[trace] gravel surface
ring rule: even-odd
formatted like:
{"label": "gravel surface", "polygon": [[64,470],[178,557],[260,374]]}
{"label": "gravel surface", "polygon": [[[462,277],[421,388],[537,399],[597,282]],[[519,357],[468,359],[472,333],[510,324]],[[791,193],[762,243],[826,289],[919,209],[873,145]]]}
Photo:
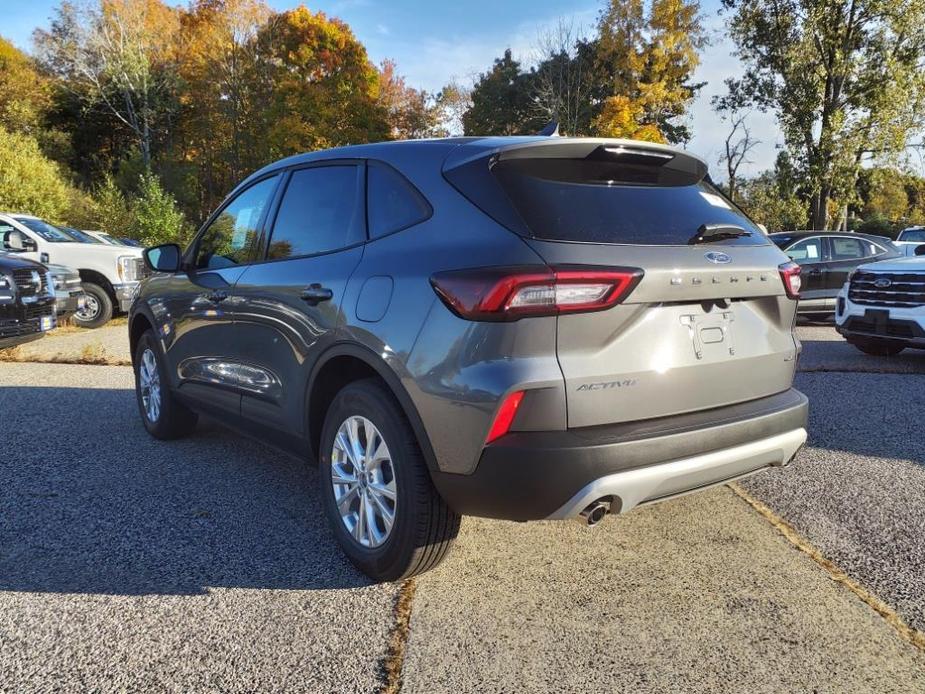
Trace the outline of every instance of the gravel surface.
{"label": "gravel surface", "polygon": [[798,375],[797,386],[811,398],[811,417],[808,447],[795,465],[745,480],[742,485],[780,514],[835,563],[891,605],[914,627],[925,632],[925,437],[922,430],[925,413],[925,376],[820,373]]}
{"label": "gravel surface", "polygon": [[[0,364],[0,586],[0,691],[325,691],[372,691],[379,685],[379,663],[385,655],[397,586],[372,586],[346,562],[329,535],[314,486],[315,476],[299,463],[216,426],[201,425],[194,436],[179,442],[155,442],[143,430],[134,401],[129,367]],[[42,432],[39,422],[53,425]]]}
{"label": "gravel surface", "polygon": [[573,522],[519,524],[467,519],[454,552],[438,569],[418,579],[404,671],[404,692],[749,692],[907,692],[925,689],[925,654],[898,638],[886,622],[786,541],[729,489],[722,488],[610,518],[592,531]]}

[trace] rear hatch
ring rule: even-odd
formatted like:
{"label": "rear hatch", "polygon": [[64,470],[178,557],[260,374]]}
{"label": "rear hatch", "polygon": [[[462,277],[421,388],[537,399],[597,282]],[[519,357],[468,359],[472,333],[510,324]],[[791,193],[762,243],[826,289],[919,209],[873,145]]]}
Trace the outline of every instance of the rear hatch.
{"label": "rear hatch", "polygon": [[798,347],[792,332],[796,302],[788,298],[778,267],[788,259],[745,214],[728,201],[706,178],[706,165],[687,154],[659,146],[627,141],[549,138],[502,144],[490,151],[460,152],[444,168],[447,179],[491,216],[522,236],[548,265],[641,268],[644,276],[626,300],[605,311],[559,315],[557,354],[567,388],[568,426],[582,427],[644,419],[718,407],[772,395],[791,387]]}

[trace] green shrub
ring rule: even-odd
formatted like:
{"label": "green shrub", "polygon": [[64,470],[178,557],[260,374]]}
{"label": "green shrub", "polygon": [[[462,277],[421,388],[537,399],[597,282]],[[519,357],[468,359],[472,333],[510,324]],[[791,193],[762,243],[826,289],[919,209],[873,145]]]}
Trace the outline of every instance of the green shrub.
{"label": "green shrub", "polygon": [[77,193],[62,175],[58,166],[43,155],[36,140],[31,136],[9,132],[0,126],[0,210],[28,213],[53,221],[64,221]]}
{"label": "green shrub", "polygon": [[131,209],[134,219],[134,228],[127,231],[128,235],[137,239],[147,246],[169,243],[185,244],[190,235],[190,228],[182,212],[178,209],[176,201],[173,196],[161,187],[158,177],[151,172],[140,176],[137,198],[131,203]]}

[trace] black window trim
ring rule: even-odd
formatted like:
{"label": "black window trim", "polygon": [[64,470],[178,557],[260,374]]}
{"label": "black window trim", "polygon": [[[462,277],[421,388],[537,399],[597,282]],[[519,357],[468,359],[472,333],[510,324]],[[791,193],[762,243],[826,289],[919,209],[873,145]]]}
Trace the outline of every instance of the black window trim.
{"label": "black window trim", "polygon": [[276,185],[270,197],[270,204],[265,207],[256,227],[258,232],[258,254],[256,259],[237,264],[231,267],[246,267],[260,262],[259,258],[266,253],[265,225],[269,211],[277,199],[283,177],[280,170],[274,170],[256,179],[247,186],[236,193],[233,197],[229,194],[222,203],[204,222],[182,255],[182,261],[183,269],[195,272],[208,272],[217,270],[217,268],[196,268],[195,264],[201,239],[213,222],[234,202],[242,195],[257,185],[271,178],[277,178]]}
{"label": "black window trim", "polygon": [[[365,214],[368,241],[377,241],[428,221],[433,217],[434,209],[425,195],[399,170],[389,163],[379,159],[366,159],[367,163],[364,178],[365,204]],[[371,226],[369,222],[369,195],[368,172],[371,166],[389,169],[402,179],[419,201],[423,203],[427,211],[426,215],[415,221],[373,238],[369,235]]]}
{"label": "black window trim", "polygon": [[[352,249],[366,244],[369,239],[366,218],[366,159],[340,158],[315,161],[291,166],[281,170],[283,174],[280,185],[268,211],[265,221],[266,242],[263,246],[261,258],[251,265],[290,261],[293,260],[319,257]],[[358,223],[362,228],[359,240],[351,244],[334,249],[310,254],[304,254],[282,258],[268,258],[267,256],[274,228],[283,197],[294,172],[301,170],[331,166],[354,166],[358,168],[357,203],[363,205],[364,213],[358,217]]]}

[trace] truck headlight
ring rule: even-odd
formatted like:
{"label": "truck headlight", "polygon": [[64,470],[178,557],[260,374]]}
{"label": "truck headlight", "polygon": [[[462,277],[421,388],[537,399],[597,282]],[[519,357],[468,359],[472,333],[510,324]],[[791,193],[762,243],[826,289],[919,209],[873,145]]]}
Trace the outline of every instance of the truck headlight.
{"label": "truck headlight", "polygon": [[139,280],[138,265],[136,256],[120,256],[118,259],[118,269],[120,277],[123,282],[133,282]]}

